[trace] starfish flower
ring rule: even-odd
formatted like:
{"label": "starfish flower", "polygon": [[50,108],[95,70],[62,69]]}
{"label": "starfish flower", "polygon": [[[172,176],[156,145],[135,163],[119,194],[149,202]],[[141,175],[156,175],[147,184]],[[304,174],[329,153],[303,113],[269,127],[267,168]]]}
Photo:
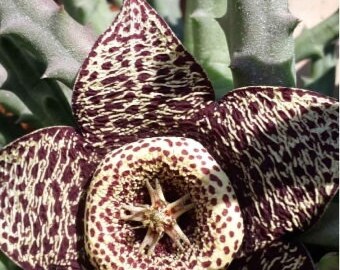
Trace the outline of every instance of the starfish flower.
{"label": "starfish flower", "polygon": [[[243,236],[243,222],[235,194],[228,178],[216,162],[198,142],[181,137],[155,137],[131,143],[109,153],[97,168],[88,191],[85,214],[85,243],[87,252],[93,265],[98,269],[117,269],[121,268],[148,269],[218,269],[231,262],[232,256],[236,254]],[[233,234],[232,238],[226,239],[228,234]]]}
{"label": "starfish flower", "polygon": [[212,87],[201,67],[185,49],[166,24],[144,0],[125,0],[122,10],[110,28],[99,38],[81,68],[74,87],[72,108],[79,128],[54,127],[38,130],[17,140],[0,150],[0,249],[24,269],[230,269],[311,269],[312,265],[303,247],[289,240],[289,235],[306,230],[318,219],[338,189],[338,103],[334,100],[310,91],[279,87],[250,87],[234,90],[215,103]]}

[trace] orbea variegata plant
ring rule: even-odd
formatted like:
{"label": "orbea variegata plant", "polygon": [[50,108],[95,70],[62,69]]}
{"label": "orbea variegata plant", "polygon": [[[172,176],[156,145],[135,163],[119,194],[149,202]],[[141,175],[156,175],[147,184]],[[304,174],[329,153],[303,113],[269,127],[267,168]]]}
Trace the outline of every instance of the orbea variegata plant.
{"label": "orbea variegata plant", "polygon": [[73,110],[80,129],[61,127],[44,128],[15,141],[0,151],[0,249],[25,269],[265,269],[270,266],[274,269],[312,269],[312,264],[303,247],[284,238],[289,234],[307,229],[317,220],[338,188],[338,102],[310,91],[289,88],[253,87],[237,89],[229,93],[219,102],[215,102],[212,87],[203,70],[183,47],[165,23],[144,0],[125,0],[122,10],[111,27],[99,38],[80,70],[73,92]]}

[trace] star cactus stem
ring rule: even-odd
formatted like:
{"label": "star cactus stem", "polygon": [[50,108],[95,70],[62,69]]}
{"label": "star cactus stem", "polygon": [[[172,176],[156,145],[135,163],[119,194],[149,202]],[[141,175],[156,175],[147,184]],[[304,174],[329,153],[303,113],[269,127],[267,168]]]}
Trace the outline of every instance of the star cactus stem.
{"label": "star cactus stem", "polygon": [[99,269],[218,269],[228,266],[239,249],[243,236],[243,222],[240,209],[230,181],[213,158],[202,145],[191,139],[175,137],[155,137],[128,144],[107,154],[97,169],[88,191],[85,216],[86,249],[94,266]]}

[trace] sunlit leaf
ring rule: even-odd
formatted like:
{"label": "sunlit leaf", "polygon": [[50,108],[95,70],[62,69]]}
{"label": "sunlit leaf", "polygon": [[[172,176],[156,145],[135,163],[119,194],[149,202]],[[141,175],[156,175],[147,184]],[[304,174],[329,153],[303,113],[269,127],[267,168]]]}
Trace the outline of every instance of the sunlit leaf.
{"label": "sunlit leaf", "polygon": [[103,32],[112,22],[116,14],[115,12],[111,11],[108,4],[106,0],[90,0],[92,1],[84,0],[64,0],[63,3],[66,10],[70,15],[80,23],[84,25],[89,25],[95,32],[99,34]]}
{"label": "sunlit leaf", "polygon": [[227,2],[223,0],[205,1],[191,0],[186,2],[185,26],[184,39],[184,44],[188,50],[192,53],[198,62],[202,65],[213,85],[217,99],[223,96],[227,91],[232,89],[232,76],[229,67],[229,58],[227,42],[223,31],[216,19],[222,17],[226,12]]}

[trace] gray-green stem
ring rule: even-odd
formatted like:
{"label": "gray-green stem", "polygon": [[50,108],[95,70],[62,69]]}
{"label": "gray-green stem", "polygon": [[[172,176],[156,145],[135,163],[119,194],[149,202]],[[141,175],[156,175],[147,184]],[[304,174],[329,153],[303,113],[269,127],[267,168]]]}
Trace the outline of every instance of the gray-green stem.
{"label": "gray-green stem", "polygon": [[229,0],[227,11],[227,37],[231,62],[230,69],[231,67],[234,83],[234,87],[239,87],[251,85],[295,86],[294,49],[294,42],[292,33],[298,21],[294,16],[289,13],[287,0],[277,0],[273,1],[261,0]]}
{"label": "gray-green stem", "polygon": [[295,52],[297,61],[307,58],[311,58],[315,59],[319,58],[324,57],[324,51],[325,47],[331,42],[335,40],[339,37],[339,10],[333,14],[325,20],[320,23],[314,27],[310,29],[305,29],[301,35],[295,39],[296,45]]}

